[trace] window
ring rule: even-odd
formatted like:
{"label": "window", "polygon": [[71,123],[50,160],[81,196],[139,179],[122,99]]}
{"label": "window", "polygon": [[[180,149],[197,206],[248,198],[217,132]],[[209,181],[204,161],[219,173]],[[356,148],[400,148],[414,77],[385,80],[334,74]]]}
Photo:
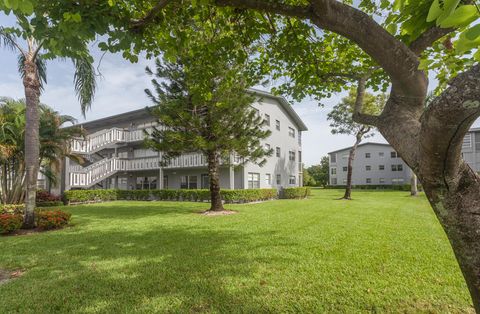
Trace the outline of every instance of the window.
{"label": "window", "polygon": [[279,185],[281,184],[281,176],[282,175],[278,174],[276,176],[276,184]]}
{"label": "window", "polygon": [[379,170],[384,170],[385,168],[385,166],[383,165],[379,165]]}
{"label": "window", "polygon": [[289,136],[295,138],[295,129],[294,129],[290,127],[288,129]]}
{"label": "window", "polygon": [[142,190],[156,189],[157,187],[157,177],[137,177],[136,180],[136,189],[140,190],[144,189]]}
{"label": "window", "polygon": [[294,176],[289,176],[289,184],[291,185],[295,185],[296,183],[296,177]]}
{"label": "window", "polygon": [[280,147],[276,147],[276,157],[280,157],[281,155]]}
{"label": "window", "polygon": [[337,186],[337,178],[332,178],[331,180],[331,184],[335,186],[336,184]]}
{"label": "window", "polygon": [[180,185],[180,189],[188,189],[188,176],[181,176]]}
{"label": "window", "polygon": [[468,148],[472,147],[472,135],[471,133],[467,133],[464,138],[463,140],[462,147],[463,148]]}
{"label": "window", "polygon": [[346,172],[348,171],[348,167],[343,167],[343,171]]}
{"label": "window", "polygon": [[302,152],[300,151],[298,151],[298,160],[301,164],[302,160]]}
{"label": "window", "polygon": [[163,180],[163,189],[167,189],[168,187],[168,175],[164,175]]}
{"label": "window", "polygon": [[251,189],[258,189],[260,186],[260,174],[258,173],[253,173],[249,172],[248,175],[248,188]]}
{"label": "window", "polygon": [[331,174],[334,175],[336,174],[336,168],[331,168]]}
{"label": "window", "polygon": [[302,138],[301,133],[302,135],[301,131],[298,131],[298,145],[301,145],[302,143]]}
{"label": "window", "polygon": [[201,174],[201,188],[204,189],[209,189],[210,185],[210,179],[208,174]]}
{"label": "window", "polygon": [[266,114],[265,113],[264,125],[269,126],[270,126],[270,115]]}
{"label": "window", "polygon": [[371,153],[365,153],[365,158],[371,158]]}
{"label": "window", "polygon": [[391,158],[398,158],[398,155],[396,151],[392,151],[391,154]]}
{"label": "window", "polygon": [[379,152],[379,157],[383,157],[382,158],[384,157],[384,152]]}
{"label": "window", "polygon": [[397,165],[391,165],[392,171],[403,171],[403,165],[401,164]]}
{"label": "window", "polygon": [[280,121],[278,120],[276,120],[276,129],[279,130],[280,130]]}
{"label": "window", "polygon": [[383,178],[379,178],[379,182],[380,184],[384,184],[385,183],[385,179]]}
{"label": "window", "polygon": [[268,172],[265,176],[265,182],[267,186],[270,186],[272,182],[271,181],[271,174],[269,173]]}
{"label": "window", "polygon": [[364,168],[366,168],[366,171],[371,171],[371,167],[372,166],[368,165]]}
{"label": "window", "polygon": [[291,161],[295,161],[295,155],[296,155],[295,151],[289,151],[289,160]]}
{"label": "window", "polygon": [[371,184],[372,180],[371,178],[366,178],[366,182],[367,184]]}
{"label": "window", "polygon": [[128,188],[128,178],[126,177],[119,177],[118,180],[118,189],[123,190],[127,190]]}
{"label": "window", "polygon": [[197,176],[189,176],[188,188],[191,189],[197,189]]}
{"label": "window", "polygon": [[336,154],[334,153],[330,155],[330,162],[332,163],[336,163]]}
{"label": "window", "polygon": [[392,180],[392,184],[403,184],[404,180],[405,179],[399,178],[395,178],[393,179]]}
{"label": "window", "polygon": [[197,189],[197,176],[181,176],[180,184],[180,188],[183,189]]}

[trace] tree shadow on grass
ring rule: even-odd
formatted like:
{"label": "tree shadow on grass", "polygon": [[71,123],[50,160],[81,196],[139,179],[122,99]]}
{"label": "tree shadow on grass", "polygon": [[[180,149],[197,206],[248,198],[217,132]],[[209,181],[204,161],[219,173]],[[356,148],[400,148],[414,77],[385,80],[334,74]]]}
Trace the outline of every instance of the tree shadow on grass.
{"label": "tree shadow on grass", "polygon": [[[3,248],[0,260],[6,267],[21,264],[27,271],[24,277],[1,287],[0,312],[11,311],[38,313],[67,312],[98,312],[107,313],[130,312],[239,312],[264,312],[269,310],[254,300],[263,286],[255,276],[255,263],[265,261],[237,248],[249,248],[249,234],[226,230],[210,230],[179,224],[173,225],[152,225],[141,230],[122,229],[93,230],[89,232],[76,230],[22,238]],[[109,209],[104,207],[97,213],[99,219],[107,219]],[[136,219],[136,213],[129,215],[121,210],[117,214]],[[153,210],[142,211],[143,216],[154,215]],[[82,227],[87,227],[90,222],[87,218]]]}

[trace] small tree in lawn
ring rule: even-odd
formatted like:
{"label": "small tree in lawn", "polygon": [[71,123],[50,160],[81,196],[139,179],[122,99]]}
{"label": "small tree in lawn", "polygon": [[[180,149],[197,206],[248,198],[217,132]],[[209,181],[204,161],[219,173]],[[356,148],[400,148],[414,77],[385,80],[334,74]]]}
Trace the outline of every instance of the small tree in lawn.
{"label": "small tree in lawn", "polygon": [[367,93],[362,97],[358,97],[355,91],[351,90],[348,97],[343,98],[341,102],[334,106],[332,110],[328,115],[327,119],[332,122],[330,125],[332,134],[339,134],[354,135],[356,139],[349,153],[347,172],[347,181],[345,193],[343,199],[351,199],[353,163],[355,157],[356,149],[363,139],[373,136],[372,127],[355,122],[352,117],[356,106],[358,107],[357,101],[363,103],[363,113],[374,114],[380,112],[381,107],[384,103],[384,95],[375,96]]}
{"label": "small tree in lawn", "polygon": [[156,106],[151,110],[162,127],[155,128],[146,144],[151,148],[164,152],[163,156],[166,161],[171,158],[187,152],[202,152],[207,158],[210,183],[211,203],[210,211],[224,211],[220,194],[219,175],[219,166],[223,163],[228,164],[233,153],[244,162],[250,161],[262,165],[271,151],[266,151],[261,143],[271,132],[262,128],[263,120],[252,106],[255,96],[245,91],[253,82],[247,69],[246,60],[242,62],[232,61],[222,56],[220,50],[218,58],[203,58],[199,56],[178,56],[177,62],[157,61],[155,75],[147,67],[147,73],[157,78],[152,80],[154,91],[145,90]]}

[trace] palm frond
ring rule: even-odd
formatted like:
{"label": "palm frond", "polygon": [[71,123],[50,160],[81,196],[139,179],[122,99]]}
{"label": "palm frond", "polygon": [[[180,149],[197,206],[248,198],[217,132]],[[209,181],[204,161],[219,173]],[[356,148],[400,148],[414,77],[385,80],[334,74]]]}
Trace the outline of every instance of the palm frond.
{"label": "palm frond", "polygon": [[93,64],[88,59],[84,58],[80,58],[78,59],[74,59],[73,62],[76,68],[74,78],[74,83],[75,91],[79,100],[81,107],[82,113],[85,117],[85,112],[90,109],[94,96],[96,88],[95,70]]}
{"label": "palm frond", "polygon": [[[47,83],[46,64],[41,55],[39,54],[38,54],[35,60],[37,73],[37,76],[39,80],[40,84],[40,88],[43,92],[44,87],[44,83],[45,85]],[[22,79],[25,77],[24,65],[26,60],[25,55],[19,53],[18,57],[18,61],[17,66],[18,66],[18,70]]]}
{"label": "palm frond", "polygon": [[18,50],[23,54],[23,52],[18,45],[16,41],[14,36],[7,31],[4,27],[0,27],[0,47],[4,47],[13,51]]}

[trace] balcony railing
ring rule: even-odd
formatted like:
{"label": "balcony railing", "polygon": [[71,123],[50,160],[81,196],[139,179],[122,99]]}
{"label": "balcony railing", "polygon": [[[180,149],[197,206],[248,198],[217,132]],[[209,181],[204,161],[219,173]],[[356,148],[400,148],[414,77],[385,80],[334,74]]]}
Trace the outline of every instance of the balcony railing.
{"label": "balcony railing", "polygon": [[[104,159],[84,168],[77,165],[73,165],[69,167],[69,182],[71,187],[90,187],[109,177],[119,171],[128,171],[151,170],[160,169],[161,165],[160,162],[161,160],[159,156],[152,156],[154,157],[149,157],[130,159],[123,159],[115,157]],[[203,167],[207,165],[206,157],[202,154],[194,153],[182,155],[173,159],[166,165],[161,168],[169,169],[191,167]]]}
{"label": "balcony railing", "polygon": [[142,129],[128,130],[117,128],[113,128],[99,131],[92,134],[86,136],[86,138],[78,138],[74,139],[71,143],[71,149],[73,153],[88,154],[98,151],[113,144],[117,143],[130,142],[134,142],[143,141],[145,137],[145,130],[149,131],[153,129],[151,128]]}

